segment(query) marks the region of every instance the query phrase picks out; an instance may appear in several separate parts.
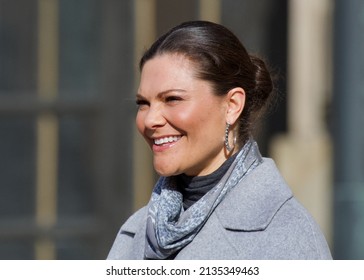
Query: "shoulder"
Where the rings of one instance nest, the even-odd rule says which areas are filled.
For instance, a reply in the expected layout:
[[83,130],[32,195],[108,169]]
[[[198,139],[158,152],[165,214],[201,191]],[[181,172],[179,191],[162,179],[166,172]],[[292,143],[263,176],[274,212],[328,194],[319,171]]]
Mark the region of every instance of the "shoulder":
[[293,197],[286,202],[276,214],[268,230],[271,232],[276,232],[279,234],[272,234],[272,240],[276,239],[280,240],[282,238],[277,235],[280,234],[284,239],[283,248],[285,248],[286,254],[292,258],[299,259],[332,259],[332,257],[326,240],[319,226],[309,212]]
[[[243,252],[244,257],[262,259],[331,259],[331,255],[324,237],[318,225],[306,209],[296,200],[287,184],[279,172],[273,160],[265,158],[262,163],[250,173],[228,194],[226,198],[216,210],[216,215],[221,225],[225,229],[227,238],[231,238],[231,242],[238,252]],[[247,257],[246,251],[250,252]]]

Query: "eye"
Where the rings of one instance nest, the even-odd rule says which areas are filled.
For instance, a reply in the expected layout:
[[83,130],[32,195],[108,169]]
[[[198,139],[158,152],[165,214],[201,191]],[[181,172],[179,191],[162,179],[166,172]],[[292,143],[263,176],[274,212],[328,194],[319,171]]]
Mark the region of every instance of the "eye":
[[136,102],[137,107],[140,108],[144,106],[149,106],[149,102],[145,100],[141,99],[137,99]]
[[179,101],[180,101],[184,100],[180,97],[178,96],[169,96],[165,98],[165,102],[170,103],[175,103]]

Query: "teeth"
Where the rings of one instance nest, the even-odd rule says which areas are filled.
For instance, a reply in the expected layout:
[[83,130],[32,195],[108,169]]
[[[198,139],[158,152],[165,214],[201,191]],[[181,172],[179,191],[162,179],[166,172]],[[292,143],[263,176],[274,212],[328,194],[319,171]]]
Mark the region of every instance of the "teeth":
[[169,136],[171,137],[166,137],[153,140],[155,141],[153,142],[157,145],[161,145],[166,143],[170,143],[178,141],[181,137],[179,136]]

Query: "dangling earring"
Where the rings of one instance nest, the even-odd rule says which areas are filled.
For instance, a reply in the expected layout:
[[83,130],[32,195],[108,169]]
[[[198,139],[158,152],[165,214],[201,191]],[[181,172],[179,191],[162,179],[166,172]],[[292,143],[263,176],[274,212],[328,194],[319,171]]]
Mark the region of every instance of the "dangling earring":
[[230,153],[235,147],[236,142],[236,138],[234,135],[233,146],[233,147],[230,146],[229,141],[229,134],[230,126],[232,126],[228,123],[226,123],[225,134],[225,141],[224,141],[227,152]]

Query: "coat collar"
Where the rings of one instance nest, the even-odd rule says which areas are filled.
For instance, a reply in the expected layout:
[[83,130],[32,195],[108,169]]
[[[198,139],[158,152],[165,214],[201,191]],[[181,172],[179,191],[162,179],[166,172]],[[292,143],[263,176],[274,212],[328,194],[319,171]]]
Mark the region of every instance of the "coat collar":
[[122,226],[120,230],[122,231],[120,232],[124,232],[132,234],[138,233],[136,232],[139,231],[141,227],[141,225],[145,224],[147,215],[147,206],[144,206],[127,219],[127,220]]
[[224,228],[233,230],[252,231],[264,230],[269,224],[280,207],[288,200],[292,197],[292,193],[282,177],[272,159],[264,158],[263,162],[258,166],[236,186],[230,192],[215,210],[216,214]]

